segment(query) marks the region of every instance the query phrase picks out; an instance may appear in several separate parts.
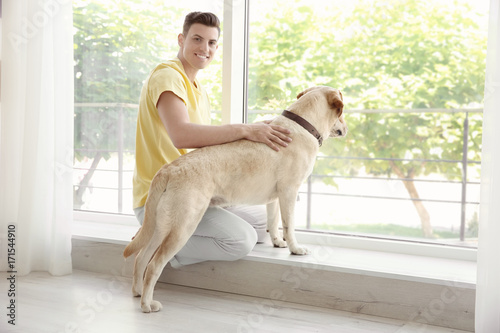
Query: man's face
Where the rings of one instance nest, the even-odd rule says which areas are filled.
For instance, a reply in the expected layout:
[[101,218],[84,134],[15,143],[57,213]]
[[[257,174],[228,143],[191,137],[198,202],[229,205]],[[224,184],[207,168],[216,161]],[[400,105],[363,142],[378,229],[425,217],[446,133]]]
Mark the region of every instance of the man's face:
[[183,57],[192,68],[192,69],[199,70],[204,68],[209,65],[213,58],[218,47],[218,38],[219,36],[218,29],[214,27],[209,27],[195,22],[190,28],[186,36],[182,35],[179,35],[179,45]]

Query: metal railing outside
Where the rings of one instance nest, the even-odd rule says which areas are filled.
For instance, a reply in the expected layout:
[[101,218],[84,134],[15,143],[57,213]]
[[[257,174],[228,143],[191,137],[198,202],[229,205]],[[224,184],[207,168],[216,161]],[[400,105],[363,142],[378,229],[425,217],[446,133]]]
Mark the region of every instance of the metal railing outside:
[[[117,173],[117,178],[118,184],[117,188],[94,186],[91,188],[110,190],[117,190],[117,201],[118,213],[123,213],[123,190],[131,190],[131,188],[124,188],[123,184],[124,162],[124,153],[134,153],[134,151],[125,149],[124,144],[124,110],[129,109],[138,110],[138,104],[122,103],[75,103],[75,108],[112,108],[117,110],[118,116],[116,124],[117,128],[116,132],[118,133],[117,146],[115,150],[104,150],[96,148],[92,149],[81,149],[75,148],[75,151],[88,152],[117,153],[118,165],[117,170],[100,169],[96,168],[94,170],[86,169],[87,172],[101,171],[104,172],[112,172]],[[74,187],[80,187],[80,184],[74,184]],[[90,187],[87,185],[83,185],[83,187]],[[126,170],[128,171],[134,171],[133,170]]]
[[[409,162],[415,161],[420,162],[455,163],[461,164],[462,174],[461,180],[457,181],[449,180],[428,180],[385,177],[352,176],[311,174],[307,181],[307,190],[301,193],[307,195],[307,229],[311,229],[311,209],[313,196],[318,194],[336,196],[353,197],[378,200],[379,199],[433,202],[461,204],[460,237],[461,242],[465,239],[466,211],[466,205],[480,203],[467,200],[467,186],[480,183],[467,180],[467,166],[474,164],[480,164],[480,161],[468,160],[469,114],[474,113],[483,113],[481,108],[474,109],[419,109],[363,110],[346,110],[345,113],[391,113],[395,114],[416,113],[451,113],[455,114],[464,113],[465,117],[462,129],[462,158],[458,160],[428,160],[393,158],[330,156],[318,156],[317,159],[371,160],[379,160]],[[447,183],[461,183],[461,201],[452,200],[424,199],[362,195],[335,193],[326,193],[314,192],[312,188],[313,179],[320,179],[325,177],[361,179],[373,180],[410,181],[417,182],[421,181]],[[75,103],[75,108],[105,108],[114,109],[118,114],[116,127],[118,135],[116,149],[112,150],[88,149],[74,149],[77,151],[91,153],[89,152],[117,153],[118,165],[117,170],[95,169],[77,170],[90,172],[97,171],[103,171],[117,173],[118,187],[108,187],[92,186],[96,188],[117,191],[118,213],[123,213],[123,191],[131,188],[123,188],[123,172],[133,172],[133,169],[124,169],[124,153],[133,154],[133,151],[124,147],[124,110],[129,109],[138,109],[138,105],[123,103]],[[249,114],[278,114],[274,111],[252,110]],[[75,188],[87,185],[74,184]]]

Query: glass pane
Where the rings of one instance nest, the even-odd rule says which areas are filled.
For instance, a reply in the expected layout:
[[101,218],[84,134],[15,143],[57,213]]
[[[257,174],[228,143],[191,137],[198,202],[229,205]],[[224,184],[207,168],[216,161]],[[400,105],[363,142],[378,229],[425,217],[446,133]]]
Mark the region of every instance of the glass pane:
[[[212,11],[222,20],[223,0],[211,1],[117,0],[73,0],[74,14],[75,150],[74,209],[132,214],[131,183],[134,165],[135,136],[139,97],[143,82],[158,63],[176,57],[178,51],[177,36],[181,33],[185,15],[193,11]],[[197,76],[210,95],[215,124],[220,118],[221,103],[222,49],[221,40],[217,56],[210,65]]]
[[278,114],[294,101],[299,92],[313,85],[326,85],[340,89],[343,93],[349,131],[345,139],[330,139],[322,146],[311,180],[301,188],[301,201],[297,213],[297,224],[303,228],[353,234],[374,235],[383,237],[475,246],[479,197],[478,185],[480,174],[482,115],[487,35],[488,1],[444,1],[390,0],[324,1],[318,0],[274,1],[254,0],[250,8],[249,75],[249,122]]

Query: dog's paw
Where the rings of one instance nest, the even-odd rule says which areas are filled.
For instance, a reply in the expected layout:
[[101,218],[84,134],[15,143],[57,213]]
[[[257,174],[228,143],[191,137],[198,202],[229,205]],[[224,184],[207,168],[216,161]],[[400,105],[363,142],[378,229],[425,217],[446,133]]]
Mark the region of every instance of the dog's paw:
[[159,302],[154,300],[149,304],[143,303],[141,304],[141,308],[144,313],[157,312],[161,310],[162,308],[162,304]]
[[151,303],[151,311],[153,312],[157,312],[161,310],[162,308],[162,304],[160,302],[153,300]]
[[309,254],[311,253],[309,249],[307,247],[301,246],[293,246],[295,247],[290,247],[290,250],[292,254],[297,255],[304,255]]
[[274,246],[275,247],[282,248],[286,248],[287,246],[287,242],[282,239],[276,238],[272,240],[272,242]]

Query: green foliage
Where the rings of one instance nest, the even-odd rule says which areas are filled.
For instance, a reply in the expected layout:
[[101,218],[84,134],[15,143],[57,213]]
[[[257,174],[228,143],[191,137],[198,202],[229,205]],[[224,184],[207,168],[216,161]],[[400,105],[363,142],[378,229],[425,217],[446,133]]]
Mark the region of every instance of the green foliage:
[[297,91],[297,86],[305,87],[302,75],[304,75],[304,68],[307,64],[307,54],[316,47],[314,39],[310,38],[314,30],[315,14],[309,6],[294,6],[287,3],[286,7],[285,4],[266,14],[263,20],[252,24],[251,32],[254,37],[250,39],[248,108],[251,109],[275,110],[284,108],[290,99],[290,95]]
[[75,54],[75,102],[84,102],[137,103],[142,83],[154,66],[163,60],[166,54],[176,55],[176,33],[180,30],[178,22],[179,8],[164,6],[162,1],[153,1],[143,2],[139,0],[119,1],[111,1],[75,1],[74,6],[74,22],[75,32],[74,36]]
[[[347,72],[340,74],[338,70],[322,75],[340,78],[340,85],[348,99],[347,108],[372,109],[386,109],[455,108],[466,107],[472,103],[481,104],[484,83],[486,38],[479,31],[477,21],[471,19],[471,7],[466,3],[443,4],[409,0],[411,1],[362,2],[354,9],[350,22],[341,22],[342,26],[352,31],[352,35],[341,42],[342,68]],[[380,114],[363,114],[355,118],[348,117],[350,128],[349,138],[345,143],[346,154],[363,157],[369,151],[383,158],[393,158],[462,160],[462,134],[464,115],[450,113]],[[418,165],[413,163],[409,166],[398,163],[404,174],[427,175],[438,172],[451,180],[461,177],[460,165],[456,163],[429,163],[423,162]],[[387,164],[379,161],[363,161],[363,166],[371,174],[391,173]],[[480,142],[471,141],[469,149],[479,156]],[[337,153],[331,143],[323,151],[327,155]],[[472,127],[472,133],[481,132],[480,128]],[[342,81],[342,77],[354,78]]]
[[[278,1],[273,9],[253,23],[254,37],[251,41],[249,107],[259,110],[279,110],[285,108],[301,90],[308,86],[322,84],[340,88],[344,95],[346,109],[403,109],[458,108],[481,104],[484,87],[486,36],[480,31],[475,14],[467,2],[439,2],[410,0],[374,1],[357,1],[348,15],[332,5],[324,9],[328,14],[303,6],[301,1],[283,3]],[[409,159],[434,159],[461,160],[464,113],[416,113],[348,113],[346,117],[349,127],[348,137],[343,141],[331,140],[322,148],[321,154],[333,156],[370,157]],[[397,163],[405,174],[424,175],[439,172],[452,180],[461,175],[458,163]],[[373,174],[391,174],[391,168],[387,162],[380,161],[354,160],[346,174],[351,174],[362,168]],[[471,133],[474,137],[469,143],[470,155],[479,158],[481,122],[471,122]],[[316,173],[326,174],[345,167],[345,161],[328,159],[317,164]]]
[[[345,107],[352,111],[345,116],[349,127],[347,138],[343,140],[328,140],[319,153],[325,156],[354,157],[350,159],[320,158],[315,167],[315,174],[351,176],[361,171],[374,175],[391,176],[394,172],[399,178],[412,179],[420,176],[439,175],[451,180],[462,179],[462,168],[458,161],[462,161],[465,113],[437,113],[430,109],[456,109],[482,105],[484,86],[486,47],[486,35],[479,25],[481,16],[475,12],[468,1],[442,2],[416,0],[356,1],[349,7],[337,6],[333,1],[319,9],[316,2],[303,6],[304,1],[274,1],[274,6],[252,22],[253,36],[250,49],[249,106],[256,110],[281,110],[293,101],[296,95],[306,87],[319,84],[340,88],[344,96]],[[480,160],[481,115],[473,114],[469,122],[468,159]],[[430,225],[423,207],[419,209],[423,225]],[[365,110],[390,110],[399,109],[405,112],[364,112]],[[408,189],[410,197],[416,198],[419,194],[414,189]],[[333,178],[323,177],[325,183],[335,185]],[[427,160],[447,160],[442,162],[431,162]],[[269,6],[264,0],[259,5]]]

